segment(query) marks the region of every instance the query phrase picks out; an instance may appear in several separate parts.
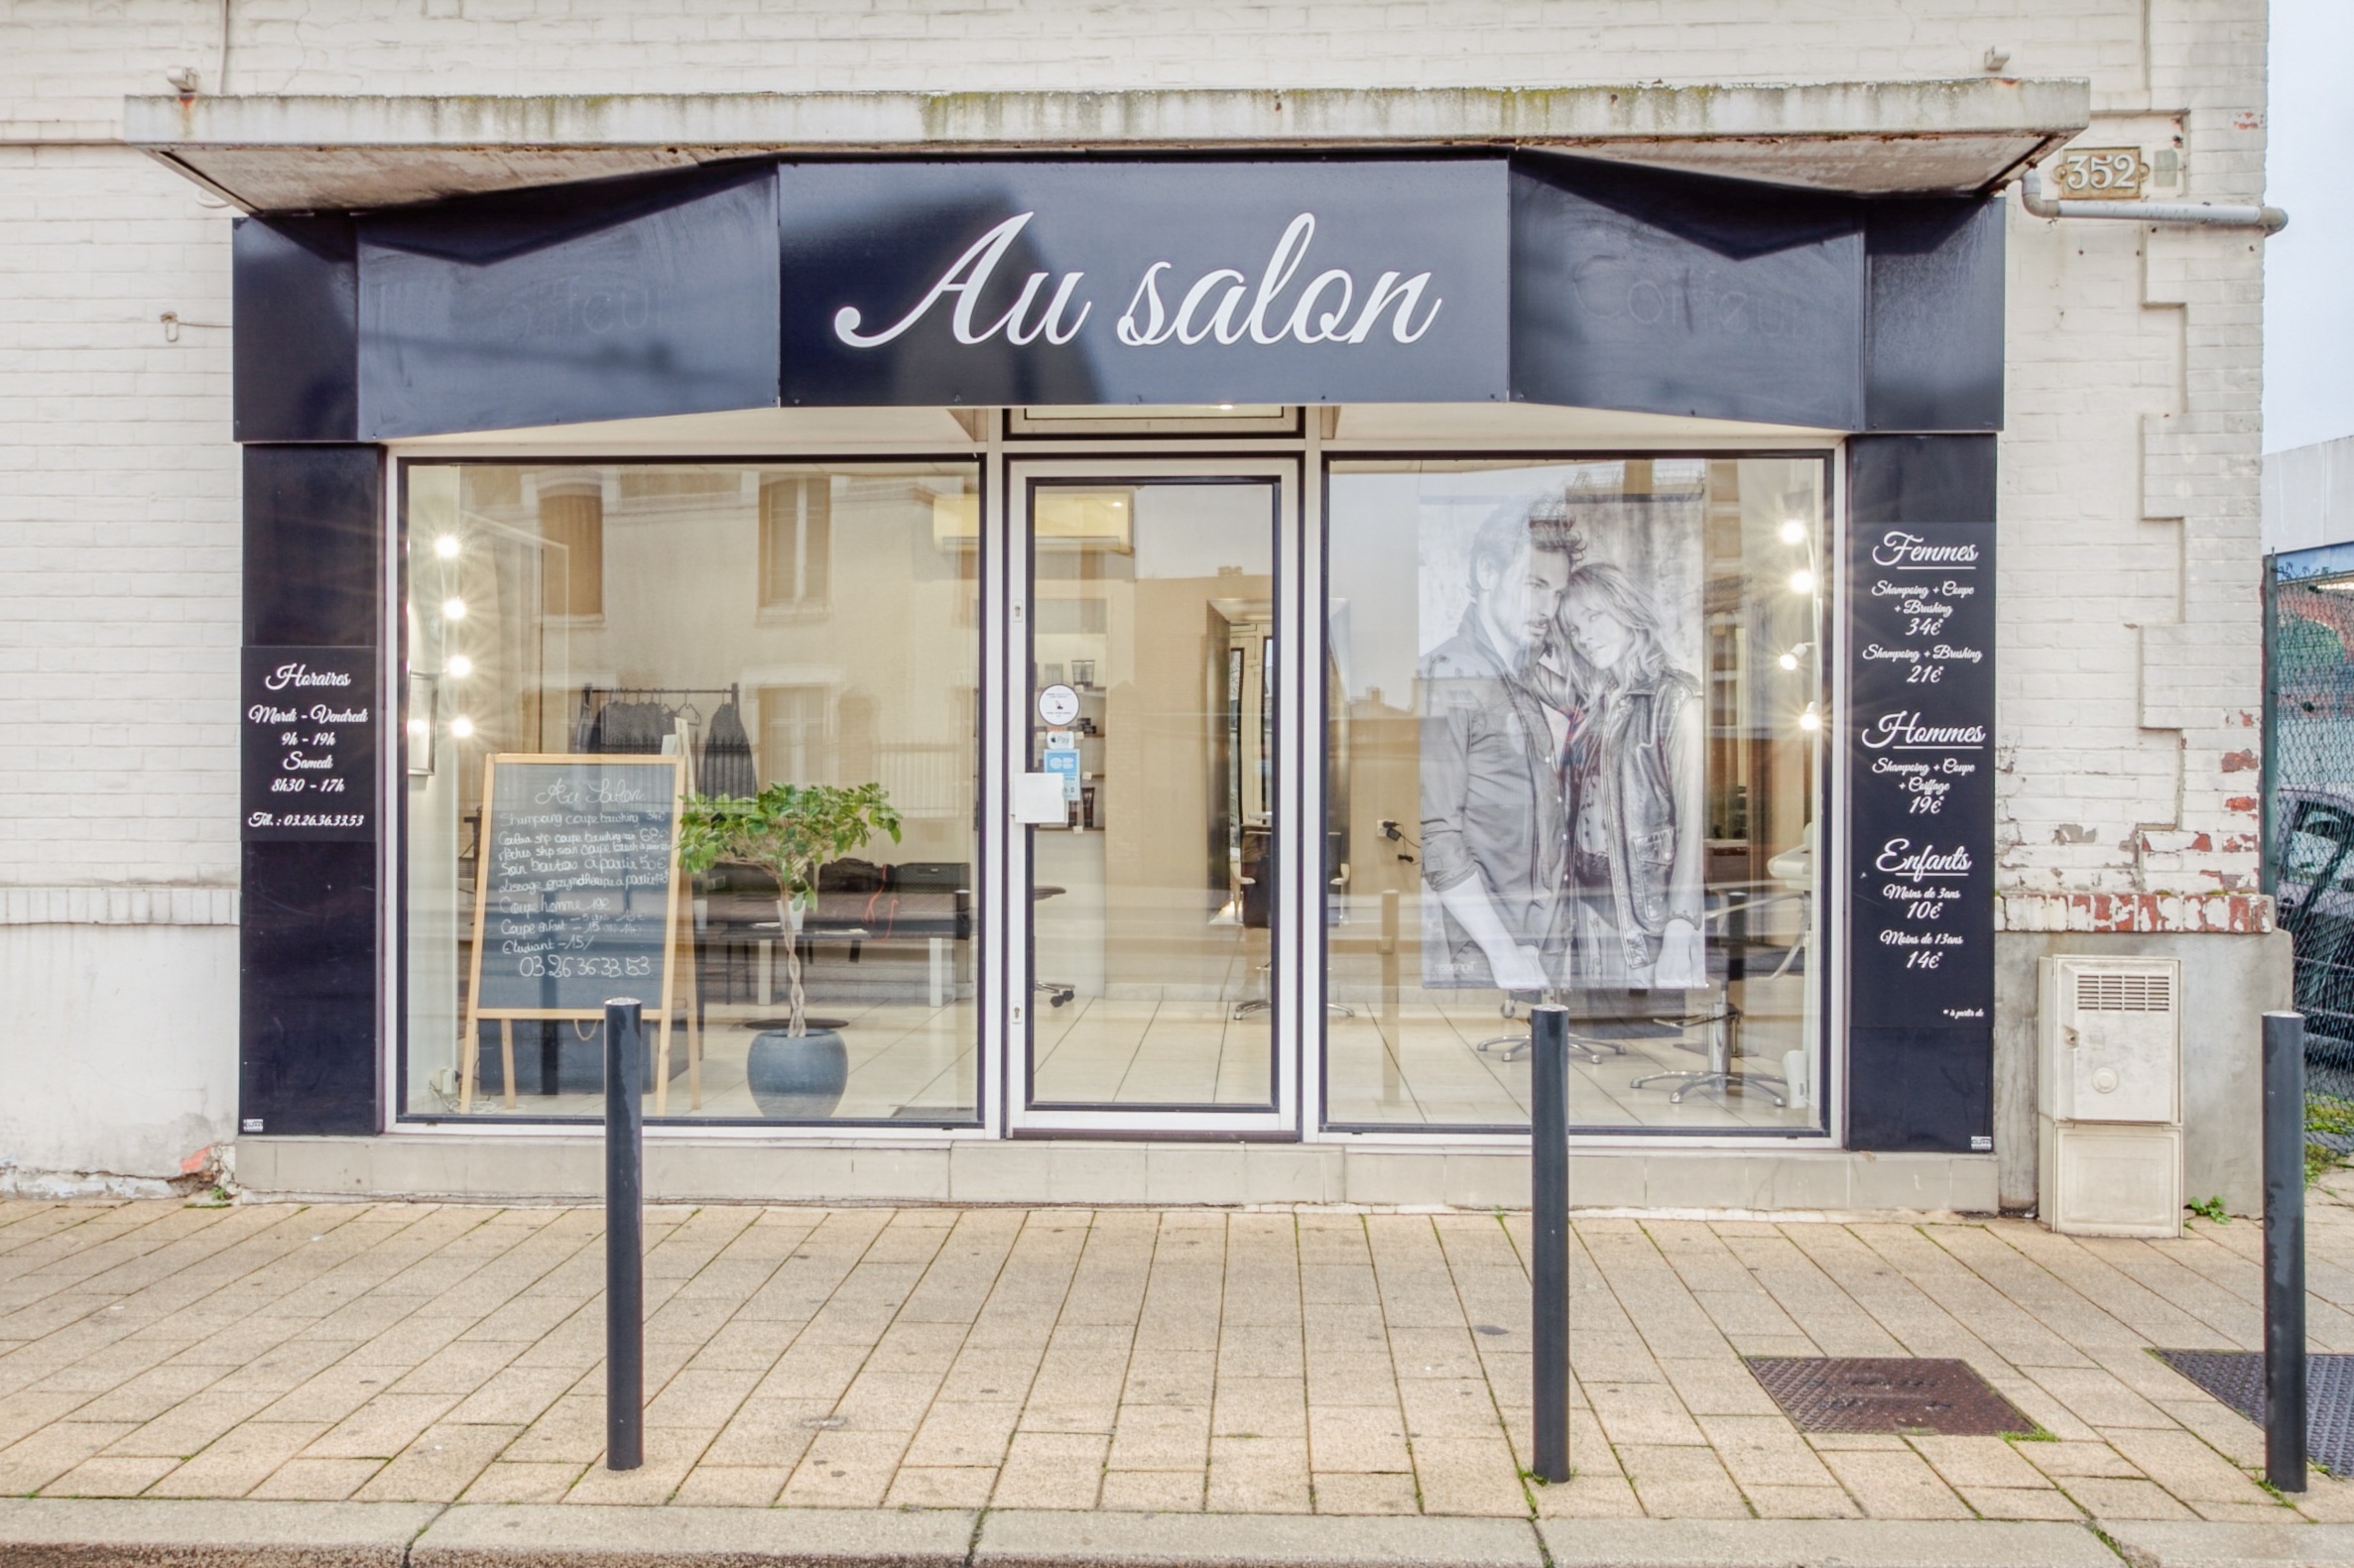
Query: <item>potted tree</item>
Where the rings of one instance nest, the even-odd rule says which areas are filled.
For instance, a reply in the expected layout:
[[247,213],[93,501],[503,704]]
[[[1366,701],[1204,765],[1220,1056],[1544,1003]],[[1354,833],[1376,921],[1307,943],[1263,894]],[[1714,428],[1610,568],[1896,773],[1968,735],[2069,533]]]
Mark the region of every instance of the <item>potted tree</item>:
[[880,783],[846,786],[778,783],[751,796],[690,796],[684,804],[680,833],[681,869],[697,876],[724,862],[751,864],[771,873],[777,884],[780,934],[786,938],[789,1003],[787,1028],[756,1034],[747,1054],[747,1079],[763,1115],[782,1120],[813,1120],[830,1116],[846,1085],[847,1054],[839,1031],[808,1029],[799,943],[806,913],[816,901],[818,868],[855,850],[879,833],[899,842],[902,822]]

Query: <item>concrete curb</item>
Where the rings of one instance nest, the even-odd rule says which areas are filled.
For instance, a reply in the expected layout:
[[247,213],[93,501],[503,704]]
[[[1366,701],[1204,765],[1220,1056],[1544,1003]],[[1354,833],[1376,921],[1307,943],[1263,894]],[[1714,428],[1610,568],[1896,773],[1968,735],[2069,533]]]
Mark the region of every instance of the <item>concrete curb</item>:
[[1336,1568],[1340,1565],[1426,1565],[1430,1568],[1545,1568],[1536,1534],[1524,1520],[1461,1517],[1002,1511],[984,1517],[972,1556],[976,1568]]
[[971,1552],[977,1514],[967,1510],[800,1509],[706,1507],[557,1505],[459,1505],[450,1507],[414,1542],[407,1568],[564,1568],[577,1563],[599,1568],[960,1568]]
[[[11,1568],[2119,1568],[2118,1557],[2094,1530],[2078,1524],[2010,1521],[1546,1519],[1369,1516],[512,1505],[374,1504],[151,1500],[0,1499],[0,1562]],[[2134,1568],[2255,1568],[2354,1564],[2354,1525],[2116,1522],[2104,1526]]]
[[154,1500],[0,1499],[0,1561],[12,1568],[404,1568],[413,1540],[445,1509],[440,1505]]
[[2292,1565],[2321,1565],[2354,1563],[2354,1525],[2118,1522],[2106,1528],[2133,1568],[2288,1568]]
[[2081,1525],[2055,1522],[1966,1521],[1697,1519],[1545,1519],[1537,1525],[1555,1568],[2117,1568],[2117,1557],[2092,1531]]

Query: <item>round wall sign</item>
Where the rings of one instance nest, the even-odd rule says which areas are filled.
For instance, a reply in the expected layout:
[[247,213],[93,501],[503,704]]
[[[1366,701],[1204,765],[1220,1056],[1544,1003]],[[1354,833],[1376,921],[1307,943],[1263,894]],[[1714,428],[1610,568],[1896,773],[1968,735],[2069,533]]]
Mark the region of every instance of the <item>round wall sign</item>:
[[1056,683],[1043,688],[1037,695],[1037,710],[1040,718],[1050,726],[1057,728],[1066,726],[1078,715],[1079,699],[1075,690],[1067,684]]

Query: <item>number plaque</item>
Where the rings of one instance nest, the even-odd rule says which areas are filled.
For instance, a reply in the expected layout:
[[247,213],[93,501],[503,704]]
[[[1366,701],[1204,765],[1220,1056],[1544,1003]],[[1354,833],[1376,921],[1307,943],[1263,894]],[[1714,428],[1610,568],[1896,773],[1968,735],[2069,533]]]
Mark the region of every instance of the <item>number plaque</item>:
[[2136,148],[2077,148],[2064,149],[2049,167],[2058,197],[2076,200],[2139,200],[2152,168]]

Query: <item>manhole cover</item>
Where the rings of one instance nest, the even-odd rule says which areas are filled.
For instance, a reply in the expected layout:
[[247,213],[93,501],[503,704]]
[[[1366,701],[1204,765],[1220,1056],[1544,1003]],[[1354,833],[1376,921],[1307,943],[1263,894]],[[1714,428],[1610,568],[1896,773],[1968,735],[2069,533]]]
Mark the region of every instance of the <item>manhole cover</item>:
[[1925,1433],[1939,1435],[2034,1435],[2039,1428],[1963,1361],[1945,1359],[1746,1357],[1751,1372],[1796,1425],[1804,1431],[1858,1433]]
[[[2354,1354],[2307,1354],[2307,1456],[2335,1477],[2354,1477]],[[2156,1351],[2161,1360],[2219,1400],[2261,1427],[2265,1415],[2264,1359],[2260,1353],[2173,1351]]]

